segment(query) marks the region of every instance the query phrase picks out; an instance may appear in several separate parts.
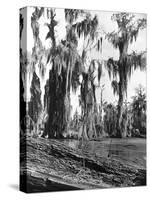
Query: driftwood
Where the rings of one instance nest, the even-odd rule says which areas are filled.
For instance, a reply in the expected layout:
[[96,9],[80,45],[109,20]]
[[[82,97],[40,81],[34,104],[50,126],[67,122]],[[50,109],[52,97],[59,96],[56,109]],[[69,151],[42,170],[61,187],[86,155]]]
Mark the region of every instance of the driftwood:
[[[36,138],[28,137],[21,141],[21,179],[22,187],[24,187],[27,192],[55,191],[64,190],[89,189],[99,188],[122,187],[131,186],[146,185],[146,170],[135,166],[126,165],[120,161],[108,158],[101,157],[93,154],[89,152],[84,152],[84,153],[80,150],[76,150],[69,147],[61,143],[61,141],[50,139]],[[83,159],[85,164],[85,168],[83,165]],[[27,186],[25,183],[25,178],[27,182]],[[27,153],[25,155],[25,149]]]

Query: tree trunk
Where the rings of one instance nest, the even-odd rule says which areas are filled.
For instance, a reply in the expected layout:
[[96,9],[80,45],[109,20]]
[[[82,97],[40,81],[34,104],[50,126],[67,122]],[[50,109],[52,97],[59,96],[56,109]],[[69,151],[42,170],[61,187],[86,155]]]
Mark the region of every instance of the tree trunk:
[[122,126],[121,128],[122,120],[122,114],[123,110],[122,112],[123,107],[122,109],[123,105],[123,93],[121,85],[122,87],[122,80],[120,80],[119,85],[119,96],[118,105],[118,109],[117,124],[117,131],[116,136],[120,138],[122,137]]
[[124,95],[126,88],[124,87],[125,83],[124,82],[128,80],[126,78],[127,74],[125,74],[126,62],[125,58],[127,54],[128,48],[128,41],[126,41],[125,43],[124,41],[123,47],[119,48],[120,53],[119,62],[119,91],[118,109],[117,126],[117,131],[116,136],[120,138],[122,138],[124,135],[122,127],[122,122],[123,106]]

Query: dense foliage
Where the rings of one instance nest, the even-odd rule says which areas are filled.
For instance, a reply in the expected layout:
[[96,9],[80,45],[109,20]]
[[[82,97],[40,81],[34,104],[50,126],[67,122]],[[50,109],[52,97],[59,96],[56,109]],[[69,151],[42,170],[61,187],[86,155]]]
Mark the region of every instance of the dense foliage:
[[[115,137],[121,137],[141,135],[146,135],[146,97],[144,92],[140,88],[133,98],[133,101],[129,103],[126,102],[128,81],[131,76],[132,72],[138,68],[144,71],[146,64],[145,59],[146,57],[145,52],[133,52],[128,54],[129,45],[136,41],[139,31],[145,28],[146,24],[146,19],[140,19],[136,20],[134,15],[123,13],[117,13],[112,16],[112,20],[117,23],[118,31],[105,34],[108,41],[112,44],[114,48],[119,50],[119,58],[117,61],[111,58],[104,62],[100,59],[96,59],[91,56],[91,52],[97,52],[100,56],[102,53],[103,38],[102,36],[97,15],[91,15],[88,11],[69,9],[64,9],[64,16],[66,24],[66,28],[65,37],[59,41],[57,38],[56,29],[59,23],[56,19],[56,10],[47,8],[37,8],[37,6],[31,16],[31,26],[33,34],[34,45],[32,49],[32,58],[29,62],[27,55],[21,53],[22,79],[25,79],[24,74],[28,73],[32,75],[32,79],[30,89],[29,113],[32,119],[35,123],[39,123],[38,118],[45,117],[41,122],[44,128],[43,137],[47,136],[50,138],[62,138],[64,132],[68,133],[69,130],[72,129],[78,132],[78,137],[83,137],[89,139],[106,136]],[[104,88],[100,85],[104,65],[101,63],[107,63],[106,66],[110,79],[114,95],[118,95],[118,104],[114,105],[103,101],[102,92]],[[44,24],[48,29],[45,39],[50,41],[48,49],[45,49],[40,38],[40,27],[39,20],[44,15],[46,10],[48,22]],[[71,101],[70,96],[73,91],[75,94],[78,89],[80,91],[79,102],[81,109],[80,116],[77,110],[72,120],[71,118]],[[43,105],[41,99],[41,89],[40,80],[45,77],[46,66],[50,66],[48,81],[46,81],[44,94]],[[99,106],[96,97],[96,89],[99,88],[101,98]],[[23,20],[20,15],[20,22],[21,26],[20,33],[20,38],[22,32]],[[79,51],[78,46],[81,42],[83,48]],[[38,65],[39,77],[37,75],[35,70]],[[95,79],[99,80],[97,85]],[[46,63],[44,63],[43,59],[46,59]],[[29,67],[24,68],[26,65]]]

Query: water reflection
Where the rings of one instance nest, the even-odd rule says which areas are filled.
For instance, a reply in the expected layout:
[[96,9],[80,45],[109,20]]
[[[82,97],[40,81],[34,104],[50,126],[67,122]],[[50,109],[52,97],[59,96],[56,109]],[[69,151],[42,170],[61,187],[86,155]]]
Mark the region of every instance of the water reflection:
[[145,140],[139,139],[114,139],[108,139],[107,137],[107,139],[100,141],[86,141],[84,142],[72,139],[65,140],[61,141],[66,145],[74,149],[78,149],[82,150],[83,154],[85,152],[89,152],[95,156],[97,156],[97,158],[102,156],[106,158],[110,158],[117,159],[121,160],[127,163],[134,164],[138,165],[142,167],[146,167],[146,162],[145,158],[146,154],[146,149]]

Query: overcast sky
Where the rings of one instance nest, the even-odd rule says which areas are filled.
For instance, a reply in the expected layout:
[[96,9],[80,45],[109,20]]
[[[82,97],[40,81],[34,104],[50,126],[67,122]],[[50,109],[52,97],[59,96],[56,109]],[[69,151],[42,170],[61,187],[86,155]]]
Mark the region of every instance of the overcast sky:
[[[114,12],[94,11],[90,11],[93,17],[95,14],[98,16],[99,24],[100,28],[106,32],[106,33],[111,32],[117,29],[117,24],[111,20],[111,17]],[[141,72],[140,70],[136,70],[131,77],[131,78],[128,84],[128,91],[127,89],[128,96],[128,100],[129,102],[131,98],[135,93],[135,88],[140,84],[142,84],[145,88],[146,86],[146,72]],[[107,60],[108,58],[113,57],[114,59],[118,59],[118,51],[114,49],[112,45],[103,37],[103,41],[102,54],[96,53],[95,51],[90,55],[94,58],[102,58],[103,60]],[[59,41],[65,37],[66,31],[66,24],[64,16],[64,9],[56,9],[56,20],[58,21],[58,25],[56,27],[56,31],[57,41],[59,44]],[[106,101],[110,102],[114,102],[117,101],[118,97],[114,97],[107,71],[103,69],[103,75],[100,83],[105,85],[105,88],[103,93],[103,97]],[[31,16],[34,11],[34,7],[28,7],[27,12],[27,51],[31,53],[34,44],[33,35],[31,27]],[[136,42],[129,46],[129,54],[132,50],[137,51],[142,51],[146,50],[146,29],[145,29],[141,31],[140,31],[138,36]],[[45,39],[48,29],[46,25],[45,27],[45,23],[50,21],[46,18],[46,13],[43,14],[45,15],[41,17],[39,21],[40,27],[40,38],[45,48],[49,48],[50,46],[50,39],[46,40]],[[77,108],[80,113],[80,111],[78,98],[79,92],[80,94],[79,89],[76,94],[71,93],[71,95],[72,114],[74,113]],[[42,97],[43,99],[44,91],[44,86],[48,77],[48,72],[51,67],[49,64],[47,67],[46,65],[46,73],[45,78],[43,81],[40,77],[38,70],[38,68],[36,68],[36,72],[39,77],[41,82],[42,92]],[[96,94],[97,101],[99,104],[100,100],[100,91],[101,90],[97,89]],[[134,14],[136,18],[142,18],[147,16],[143,14]],[[82,48],[82,41],[80,41],[79,48],[79,49]],[[25,35],[25,31],[23,30],[22,36],[24,37]],[[29,93],[29,89],[28,87],[28,91]]]

